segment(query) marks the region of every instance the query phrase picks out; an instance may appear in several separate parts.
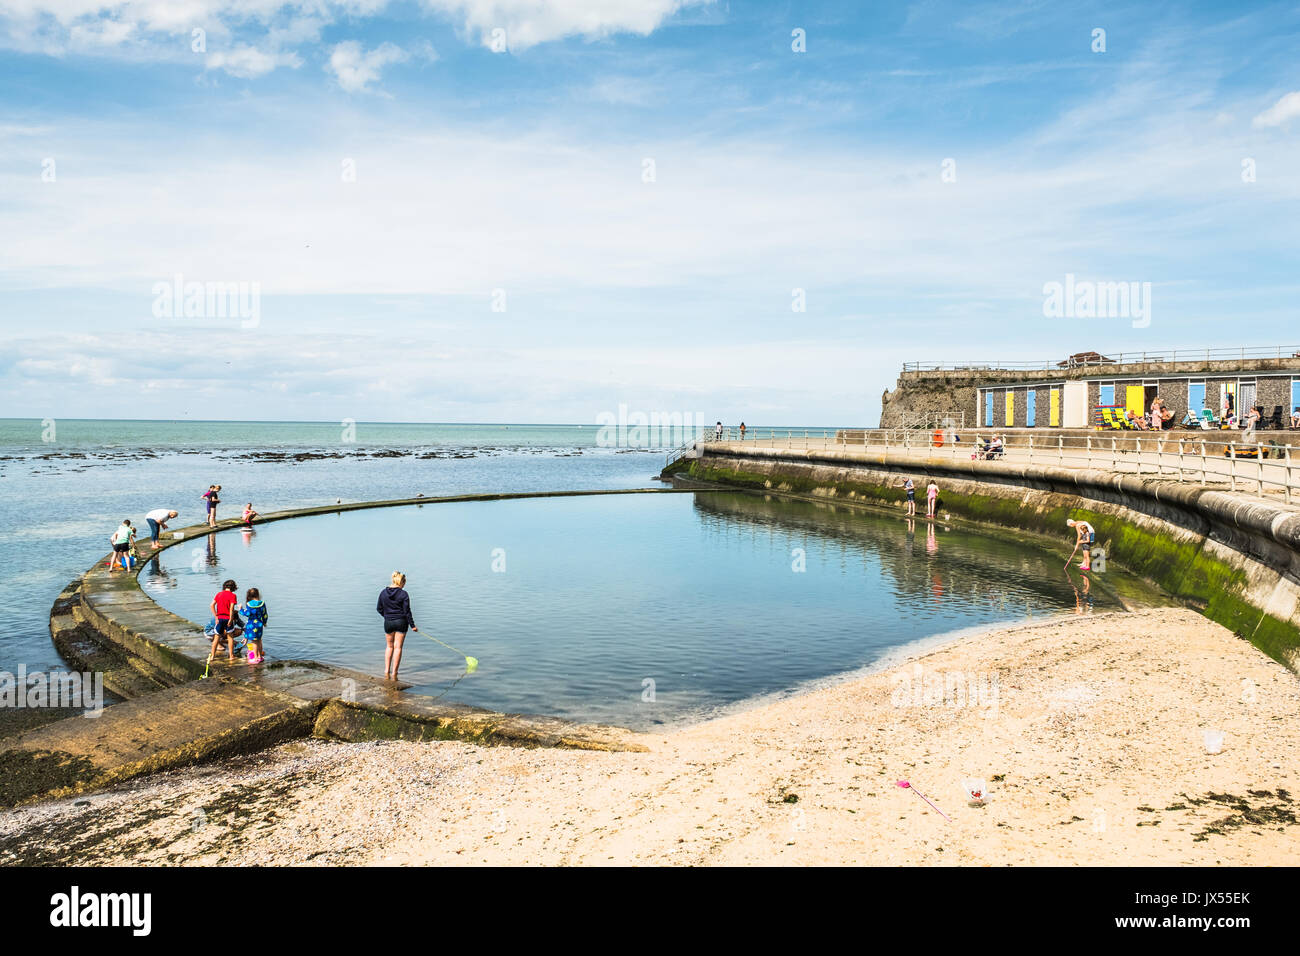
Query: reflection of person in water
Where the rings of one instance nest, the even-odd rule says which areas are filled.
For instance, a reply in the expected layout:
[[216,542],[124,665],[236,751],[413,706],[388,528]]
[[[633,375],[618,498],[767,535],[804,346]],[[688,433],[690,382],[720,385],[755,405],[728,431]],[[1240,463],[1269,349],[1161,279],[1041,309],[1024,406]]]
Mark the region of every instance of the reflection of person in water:
[[1067,570],[1066,575],[1074,590],[1076,601],[1075,613],[1079,615],[1090,614],[1093,610],[1093,602],[1090,592],[1090,579],[1085,575],[1081,575],[1081,587],[1075,584],[1074,580]]
[[907,530],[906,535],[907,550],[909,555],[914,554],[915,522],[913,519],[909,518],[906,521]]
[[207,538],[207,564],[212,567],[218,567],[218,557],[216,547],[216,540],[214,534],[209,534]]
[[932,555],[937,553],[937,542],[935,530],[935,525],[932,523],[927,523],[927,534],[926,549],[928,554]]
[[173,577],[162,568],[159,555],[155,554],[148,563],[144,576],[146,585],[153,585],[164,588],[169,588],[175,586]]

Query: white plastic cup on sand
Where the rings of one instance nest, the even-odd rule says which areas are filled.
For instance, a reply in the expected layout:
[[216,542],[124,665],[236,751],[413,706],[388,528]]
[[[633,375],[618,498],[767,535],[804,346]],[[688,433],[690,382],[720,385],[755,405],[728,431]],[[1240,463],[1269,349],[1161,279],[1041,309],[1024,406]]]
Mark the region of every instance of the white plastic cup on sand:
[[965,791],[969,804],[973,806],[983,806],[986,800],[987,795],[986,784],[983,779],[966,778],[962,782],[963,790]]
[[1208,754],[1216,754],[1222,752],[1225,735],[1223,731],[1219,730],[1210,730],[1208,729],[1203,731],[1203,738],[1205,749]]
[[186,534],[182,531],[172,531],[172,537],[176,539],[183,539]]

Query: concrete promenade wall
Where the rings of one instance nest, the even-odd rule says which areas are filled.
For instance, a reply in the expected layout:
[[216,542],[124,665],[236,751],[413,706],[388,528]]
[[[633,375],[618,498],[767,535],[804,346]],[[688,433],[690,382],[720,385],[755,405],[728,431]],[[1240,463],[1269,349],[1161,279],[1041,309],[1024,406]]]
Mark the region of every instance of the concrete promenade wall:
[[1186,483],[1097,470],[997,461],[908,457],[884,450],[766,448],[726,442],[702,445],[699,458],[684,458],[666,469],[667,474],[740,487],[803,496],[898,507],[905,499],[901,484],[910,474],[921,489],[930,475],[940,484],[940,511],[975,521],[1029,532],[1068,550],[1073,540],[1065,522],[1068,517],[1086,518],[1094,525],[1110,559],[1228,627],[1295,672],[1300,670],[1300,508]]

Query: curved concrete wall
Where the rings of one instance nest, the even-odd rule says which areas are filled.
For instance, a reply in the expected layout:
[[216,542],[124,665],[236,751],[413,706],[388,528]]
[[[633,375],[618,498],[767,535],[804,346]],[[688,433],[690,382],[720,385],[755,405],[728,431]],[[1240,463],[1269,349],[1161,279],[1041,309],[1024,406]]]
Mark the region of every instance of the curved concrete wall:
[[918,459],[881,451],[774,449],[723,443],[704,445],[700,458],[679,460],[665,472],[738,487],[895,506],[904,500],[902,480],[934,476],[941,489],[941,509],[968,519],[1029,532],[1072,546],[1065,519],[1082,516],[1094,524],[1108,557],[1226,625],[1293,670],[1300,670],[1300,509],[1255,497],[1204,488],[1194,484],[1101,471],[980,460]]

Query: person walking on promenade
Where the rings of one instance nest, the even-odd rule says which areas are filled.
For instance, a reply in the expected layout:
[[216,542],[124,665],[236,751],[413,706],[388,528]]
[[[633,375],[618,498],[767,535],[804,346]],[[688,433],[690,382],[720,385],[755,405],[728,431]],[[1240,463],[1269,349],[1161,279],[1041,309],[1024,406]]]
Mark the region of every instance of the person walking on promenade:
[[1076,529],[1076,542],[1070,556],[1064,565],[1067,569],[1076,552],[1082,548],[1082,561],[1079,566],[1082,571],[1091,571],[1091,554],[1092,548],[1096,541],[1096,532],[1092,525],[1085,520],[1067,519],[1067,526]]
[[744,422],[742,421],[739,426],[740,439],[743,441],[745,436],[746,426]]
[[178,512],[174,510],[162,509],[156,509],[146,514],[146,520],[150,530],[151,544],[155,550],[159,547],[160,532],[167,529],[167,521],[178,516]]
[[385,679],[397,680],[406,630],[419,631],[414,622],[408,593],[403,589],[407,579],[402,571],[394,571],[391,576],[391,586],[384,588],[380,593],[377,604],[377,611],[383,619],[387,645],[385,657]]
[[209,486],[209,490],[200,497],[206,502],[207,522],[208,526],[215,528],[217,523],[216,511],[219,500],[220,485],[213,484]]
[[906,479],[903,485],[906,495],[906,513],[909,518],[915,516],[915,485],[913,480],[909,475]]
[[936,482],[931,478],[927,487],[927,517],[934,517],[936,513],[939,490]]
[[721,441],[723,437],[723,426],[721,421],[717,421],[715,428],[715,441]]

